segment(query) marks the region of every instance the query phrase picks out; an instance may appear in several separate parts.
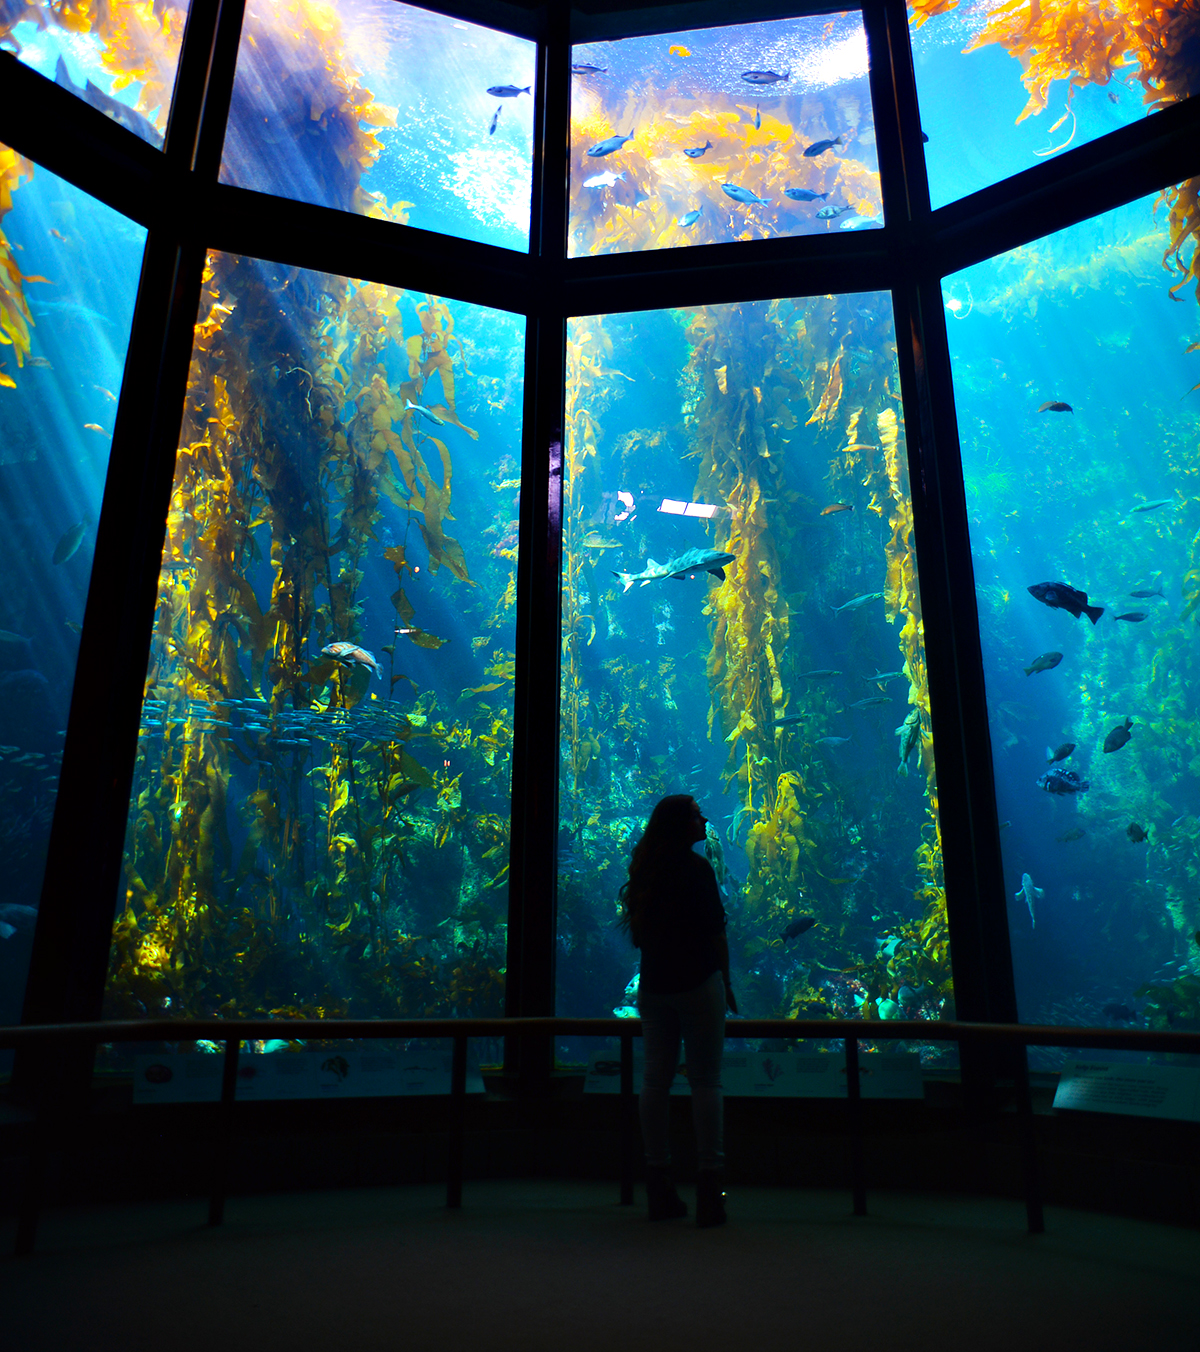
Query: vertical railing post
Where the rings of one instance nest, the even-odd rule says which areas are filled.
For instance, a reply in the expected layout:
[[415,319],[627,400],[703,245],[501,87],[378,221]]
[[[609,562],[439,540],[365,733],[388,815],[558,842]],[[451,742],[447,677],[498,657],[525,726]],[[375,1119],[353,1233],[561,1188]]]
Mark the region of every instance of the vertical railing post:
[[456,1209],[461,1207],[463,1178],[466,1078],[468,1041],[466,1035],[455,1035],[453,1042],[448,1139],[447,1187],[446,1207]]
[[861,1216],[867,1215],[865,1186],[862,1115],[859,1054],[857,1038],[849,1036],[844,1039],[847,1088],[853,1203],[854,1215]]
[[622,1033],[620,1037],[620,1128],[621,1172],[620,1205],[632,1205],[634,1200],[634,1172],[636,1152],[635,1103],[633,1087],[633,1035]]
[[1016,1103],[1026,1203],[1028,1230],[1030,1234],[1042,1234],[1045,1230],[1041,1185],[1028,1064],[1028,1047],[1022,1045],[1014,1061]]
[[208,1222],[209,1226],[223,1225],[233,1116],[241,1038],[226,1038],[225,1045],[221,1096],[217,1129],[215,1134]]

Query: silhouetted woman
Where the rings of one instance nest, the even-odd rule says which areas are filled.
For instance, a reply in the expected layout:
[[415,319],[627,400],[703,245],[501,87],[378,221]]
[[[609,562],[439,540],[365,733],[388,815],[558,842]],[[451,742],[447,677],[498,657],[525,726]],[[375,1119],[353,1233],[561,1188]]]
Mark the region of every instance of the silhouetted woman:
[[696,1221],[700,1228],[724,1223],[722,1094],[720,1076],[726,1008],[738,1012],[730,985],[725,913],[711,864],[691,848],[705,839],[706,819],[691,795],[672,795],[658,802],[631,857],[628,880],[621,890],[622,920],[641,956],[638,1002],[643,1026],[644,1070],[639,1109],[647,1167],[647,1194],[651,1221],[684,1216],[688,1209],[675,1190],[670,1174],[669,1093],[678,1063],[681,1038],[684,1045],[699,1163]]

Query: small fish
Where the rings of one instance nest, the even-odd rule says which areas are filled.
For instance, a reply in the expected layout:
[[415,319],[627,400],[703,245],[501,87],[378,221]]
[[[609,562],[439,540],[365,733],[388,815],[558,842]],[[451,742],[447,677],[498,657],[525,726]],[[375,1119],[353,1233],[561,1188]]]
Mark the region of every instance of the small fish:
[[795,938],[809,930],[818,923],[815,916],[801,916],[791,922],[782,933],[781,938],[785,940]]
[[1087,834],[1085,829],[1079,826],[1066,830],[1054,838],[1060,843],[1070,843],[1082,838]]
[[708,148],[712,148],[712,142],[707,140],[703,146],[686,148],[683,149],[683,154],[692,159],[697,159],[703,156]]
[[689,49],[681,45],[674,45],[669,48],[668,53],[669,56],[677,56],[683,58],[689,58],[692,54]]
[[1037,786],[1052,795],[1074,794],[1087,791],[1090,787],[1090,783],[1081,779],[1075,772],[1058,767],[1043,774],[1037,781]]
[[1174,505],[1175,499],[1162,499],[1141,503],[1136,505],[1129,510],[1133,513],[1142,513],[1156,510],[1162,507]]
[[882,215],[857,215],[842,223],[839,228],[843,230],[856,230],[883,224]]
[[1132,718],[1126,717],[1123,723],[1115,726],[1110,730],[1105,739],[1102,749],[1104,753],[1112,753],[1124,746],[1131,740]]
[[1073,412],[1073,407],[1064,402],[1058,401],[1048,401],[1039,407],[1038,413],[1042,413],[1048,411],[1059,413]]
[[759,107],[756,105],[755,111],[754,124],[755,129],[757,130],[761,129],[761,115]]
[[1114,1021],[1129,1022],[1137,1017],[1136,1012],[1123,1003],[1111,1002],[1102,1007],[1101,1013]]
[[816,212],[816,218],[824,220],[831,220],[835,219],[840,215],[851,209],[849,206],[838,207],[833,205],[827,205]]
[[419,413],[435,425],[440,426],[444,426],[444,420],[438,417],[429,410],[421,406],[414,403],[410,400],[406,400],[405,412],[410,411]]
[[1119,103],[1119,97],[1115,92],[1109,91],[1107,95],[1108,100],[1115,105]]
[[1148,616],[1148,612],[1144,611],[1132,611],[1114,617],[1114,621],[1124,621],[1132,623],[1139,623],[1145,620]]
[[654,581],[669,578],[684,580],[702,572],[708,572],[724,581],[725,577],[724,566],[734,560],[734,554],[708,549],[692,548],[660,565],[652,559],[648,559],[646,567],[641,573],[631,574],[614,570],[614,574],[623,581],[626,592],[638,582],[643,587]]
[[872,682],[883,682],[902,677],[906,675],[905,671],[903,669],[891,672],[877,672],[869,676],[864,677],[865,680]]
[[689,228],[698,221],[702,213],[702,209],[696,209],[677,219],[677,224],[683,228]]
[[1028,908],[1031,920],[1031,928],[1035,927],[1034,900],[1042,898],[1045,890],[1034,886],[1031,876],[1026,872],[1022,876],[1020,889],[1014,895],[1015,900],[1024,900]]
[[820,745],[828,745],[832,746],[841,745],[849,742],[852,739],[848,737],[830,736],[826,736],[815,740],[815,744]]
[[592,529],[584,537],[582,541],[583,546],[590,549],[608,549],[621,547],[619,542],[605,537],[598,531]]
[[854,709],[861,709],[891,704],[892,700],[888,697],[883,695],[877,696],[870,696],[851,703],[848,707]]
[[800,674],[800,679],[827,679],[840,676],[844,673],[840,670],[830,669],[815,669]]
[[586,153],[591,157],[604,157],[620,149],[624,144],[633,139],[634,134],[632,131],[628,136],[614,135],[593,145]]
[[790,68],[787,72],[781,74],[770,70],[752,70],[743,72],[741,78],[749,83],[762,86],[769,85],[789,79],[791,74]]
[[27,365],[34,367],[52,370],[54,369],[52,363],[46,358],[42,356],[34,356],[27,359]]
[[914,750],[920,747],[921,737],[920,710],[914,706],[910,711],[905,720],[895,731],[900,738],[898,774],[908,776],[908,762]]
[[1030,666],[1024,668],[1026,676],[1052,669],[1058,665],[1063,659],[1063,653],[1051,651],[1040,655],[1034,659]]
[[750,190],[739,185],[728,183],[723,183],[722,188],[726,195],[738,202],[745,204],[755,203],[769,205],[769,200],[760,198]]
[[83,426],[85,430],[92,431],[104,435],[109,435],[101,425],[93,423],[85,423]]
[[54,237],[63,242],[67,242],[67,237],[61,233],[57,228],[50,228],[49,233],[50,236]]
[[804,157],[813,158],[836,146],[844,146],[841,133],[835,139],[822,140],[812,144],[803,151]]
[[78,635],[82,635],[82,625],[76,621],[70,620],[65,620],[64,623],[71,631]]
[[885,592],[866,593],[856,597],[837,607],[830,607],[835,615],[846,610],[855,610],[875,600],[885,599]]
[[792,200],[800,202],[817,201],[823,201],[828,198],[831,190],[824,193],[818,193],[802,188],[788,188],[784,190],[784,195]]
[[928,135],[922,130],[920,134],[921,134],[921,139],[923,143],[928,143],[929,139]]
[[1132,598],[1139,599],[1148,599],[1154,597],[1161,597],[1165,600],[1165,595],[1160,584],[1155,590],[1146,589],[1132,590],[1129,594]]
[[610,171],[606,171],[584,180],[582,186],[589,189],[612,187],[616,182],[625,180],[625,171],[614,173]]
[[487,88],[487,93],[493,97],[506,98],[518,97],[521,93],[530,94],[531,86],[517,87],[513,85],[499,85]]
[[1125,832],[1132,843],[1142,843],[1148,839],[1147,833],[1138,823],[1130,823]]
[[808,715],[788,715],[774,720],[776,727],[795,725],[807,720]]
[[608,68],[603,68],[589,64],[579,63],[571,65],[571,73],[581,75],[589,75],[597,73],[606,73]]
[[2,903],[0,907],[0,939],[10,939],[19,934],[32,934],[36,925],[38,912],[35,908],[16,903]]
[[71,527],[61,536],[56,545],[52,557],[52,563],[56,565],[66,562],[76,553],[82,541],[86,527],[86,521],[81,521]]
[[107,388],[94,385],[91,387],[112,402],[117,402],[117,396]]
[[[342,641],[327,645],[321,649],[321,656],[331,658],[340,663],[348,666],[361,665],[373,670],[377,678],[382,679],[382,668],[373,655],[359,645]],[[262,725],[247,723],[243,726],[250,731],[266,731]]]
[[1094,625],[1105,611],[1103,607],[1089,606],[1087,594],[1063,582],[1045,582],[1029,586],[1027,590],[1036,599],[1053,609],[1063,609],[1077,619],[1085,612]]
[[497,127],[498,121],[502,111],[503,105],[498,105],[489,123],[488,132],[489,135],[494,135]]
[[849,504],[839,503],[833,503],[823,508],[820,513],[822,517],[844,512],[850,512],[854,510],[853,506]]
[[1068,758],[1076,748],[1076,744],[1072,743],[1065,743],[1054,749],[1047,747],[1047,764],[1054,764]]

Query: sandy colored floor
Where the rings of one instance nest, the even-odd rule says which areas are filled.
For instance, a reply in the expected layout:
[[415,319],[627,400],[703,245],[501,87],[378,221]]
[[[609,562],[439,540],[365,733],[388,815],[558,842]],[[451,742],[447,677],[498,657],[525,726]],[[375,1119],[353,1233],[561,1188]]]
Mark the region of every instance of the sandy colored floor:
[[[231,1198],[224,1228],[206,1229],[202,1202],[48,1211],[32,1258],[0,1260],[0,1326],[4,1346],[16,1352],[96,1352],[372,1349],[634,1352],[643,1348],[929,1352],[965,1346],[983,1352],[1073,1351],[1200,1350],[1200,1233],[1050,1208],[1045,1236],[1029,1237],[1020,1203],[882,1193],[870,1196],[871,1216],[852,1218],[846,1195],[751,1188],[730,1195],[731,1223],[722,1230],[697,1231],[688,1221],[651,1226],[640,1211],[614,1205],[615,1188],[590,1183],[510,1182],[468,1183],[462,1211],[447,1212],[440,1189],[424,1187]],[[12,1226],[0,1224],[0,1239],[11,1253]]]

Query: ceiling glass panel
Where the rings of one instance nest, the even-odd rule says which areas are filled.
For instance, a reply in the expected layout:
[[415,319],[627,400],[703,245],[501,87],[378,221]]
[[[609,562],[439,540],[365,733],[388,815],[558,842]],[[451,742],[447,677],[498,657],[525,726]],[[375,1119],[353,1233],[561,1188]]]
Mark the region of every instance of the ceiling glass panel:
[[15,52],[19,59],[158,148],[162,146],[167,125],[181,45],[189,7],[188,0],[154,0],[150,3],[137,3],[133,0],[110,0],[98,5],[34,3],[7,3],[0,6],[0,44]]
[[18,1023],[36,920],[92,563],[92,557],[145,240],[146,230],[0,144],[0,201],[12,198],[0,224],[0,839],[3,843],[4,884],[0,897],[0,1023]]
[[[1200,1026],[1200,871],[1200,663],[1195,640],[1200,601],[1200,381],[1195,278],[1180,278],[1164,204],[1151,196],[949,277],[944,281],[980,616],[1019,1016],[1031,1023],[1179,1028]],[[1031,1048],[1041,1065],[1063,1054]],[[1187,194],[1173,195],[1180,213],[1189,211]]]
[[1168,37],[1169,25],[1180,23],[1178,11],[1136,2],[1112,7],[1058,0],[1033,5],[990,0],[937,13],[943,1],[909,3],[913,21],[912,39],[932,204],[939,207],[1144,117],[1154,109],[1200,90],[1200,66],[1194,46]]
[[856,294],[577,318],[569,326],[568,431],[565,473],[559,885],[558,1010],[565,1015],[633,1014],[639,956],[615,921],[629,857],[655,802],[668,793],[693,793],[711,821],[707,849],[724,894],[739,1009],[747,1016],[937,1017],[952,1011],[952,994],[919,597],[890,300],[886,294]]
[[569,252],[573,256],[809,234],[883,224],[864,28],[858,12],[577,45],[573,50]]
[[289,198],[396,221],[445,234],[521,250],[528,247],[532,162],[532,107],[536,43],[390,0],[336,0],[335,5],[306,0],[251,0],[247,5],[221,174],[224,182]]
[[434,296],[214,252],[202,293],[151,646],[106,1004],[109,1016],[333,1013],[404,1016],[501,1013],[504,987],[515,595],[524,319]]

